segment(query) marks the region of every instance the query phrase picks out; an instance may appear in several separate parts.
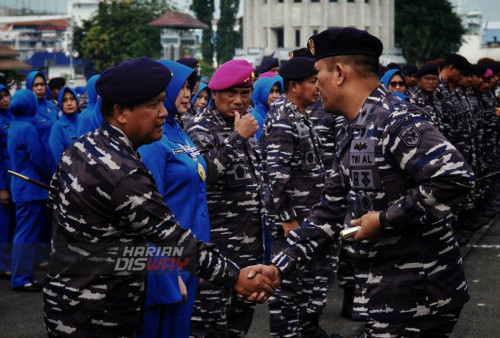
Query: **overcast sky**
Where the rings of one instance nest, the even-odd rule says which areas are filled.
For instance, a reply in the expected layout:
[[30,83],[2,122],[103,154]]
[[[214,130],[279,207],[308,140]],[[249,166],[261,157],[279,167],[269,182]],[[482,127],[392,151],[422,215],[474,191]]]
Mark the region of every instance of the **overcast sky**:
[[[483,14],[484,20],[493,21],[500,21],[500,0],[449,0],[455,8],[456,11],[459,7],[463,13],[476,9],[480,10]],[[0,0],[0,5],[18,9],[25,8],[29,8],[38,11],[55,12],[61,14],[66,13],[68,0]],[[182,8],[186,8],[190,7],[185,3],[191,3],[191,0],[170,0],[170,2]]]

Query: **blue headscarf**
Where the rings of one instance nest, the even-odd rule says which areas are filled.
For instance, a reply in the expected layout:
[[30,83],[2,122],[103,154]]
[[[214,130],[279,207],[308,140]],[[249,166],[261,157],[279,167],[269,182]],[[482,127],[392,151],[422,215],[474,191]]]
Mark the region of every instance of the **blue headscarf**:
[[[404,73],[399,69],[391,69],[387,71],[386,71],[381,78],[381,83],[386,87],[384,88],[388,89],[389,83],[393,76],[397,74],[401,76],[404,82],[406,81]],[[409,97],[403,93],[395,91],[390,92],[399,97],[403,100],[405,100]]]
[[270,92],[272,88],[277,83],[281,94],[283,91],[283,78],[279,75],[272,77],[263,77],[258,79],[253,85],[254,89],[251,97],[254,104],[254,107],[251,113],[252,116],[257,120],[259,128],[255,134],[258,140],[262,131],[263,127],[269,108],[267,102]]
[[173,74],[171,79],[165,90],[166,98],[164,105],[168,112],[168,115],[166,119],[167,123],[173,123],[175,115],[178,113],[175,104],[176,99],[185,82],[188,81],[190,90],[192,91],[195,85],[197,75],[195,70],[191,68],[172,60],[166,60],[162,59],[156,61],[167,67]]

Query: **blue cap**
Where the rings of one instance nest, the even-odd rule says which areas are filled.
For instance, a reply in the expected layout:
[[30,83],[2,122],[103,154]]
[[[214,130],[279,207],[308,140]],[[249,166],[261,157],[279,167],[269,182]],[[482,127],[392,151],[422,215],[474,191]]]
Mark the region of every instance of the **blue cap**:
[[134,59],[125,61],[116,66],[106,69],[99,77],[96,83],[95,87],[99,95],[111,103],[130,105],[140,103],[152,98],[165,90],[172,76],[171,71],[165,66],[147,57],[141,57]]

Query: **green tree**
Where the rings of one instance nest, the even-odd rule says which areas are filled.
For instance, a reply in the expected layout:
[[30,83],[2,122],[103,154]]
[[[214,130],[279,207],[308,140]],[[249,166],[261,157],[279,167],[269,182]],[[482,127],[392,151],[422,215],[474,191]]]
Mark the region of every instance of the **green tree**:
[[158,59],[161,55],[160,29],[146,25],[168,10],[165,0],[135,0],[113,1],[105,0],[100,2],[96,16],[84,23],[82,27],[76,29],[73,39],[73,45],[84,59],[95,61],[96,70],[101,71],[124,60],[144,56]]
[[452,6],[448,0],[395,0],[395,40],[397,45],[403,49],[403,53],[408,63],[415,64],[420,64],[426,61],[446,56],[448,53],[457,51],[461,43],[461,38],[465,31],[461,24],[461,20],[452,10]]
[[220,18],[217,26],[216,47],[218,64],[221,64],[233,58],[235,53],[235,49],[241,46],[241,33],[234,30],[234,26],[236,21],[236,17],[239,7],[239,0],[220,0]]
[[201,46],[202,58],[205,63],[212,65],[213,63],[214,48],[213,39],[212,21],[215,8],[214,4],[214,0],[194,0],[190,8],[195,14],[198,20],[208,25],[210,29],[204,30],[203,29]]

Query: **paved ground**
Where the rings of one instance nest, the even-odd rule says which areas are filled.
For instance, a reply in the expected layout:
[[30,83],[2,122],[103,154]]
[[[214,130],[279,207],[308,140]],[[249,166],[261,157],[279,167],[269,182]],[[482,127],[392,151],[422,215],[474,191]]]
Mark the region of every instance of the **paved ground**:
[[[463,248],[465,268],[469,284],[471,299],[465,306],[458,323],[451,338],[462,338],[479,337],[492,338],[500,336],[498,325],[500,318],[500,215],[496,219],[476,232],[469,245]],[[5,280],[0,280],[0,338],[23,338],[46,337],[42,316],[42,296],[40,292],[35,294],[14,292],[10,289],[9,282]],[[343,334],[347,338],[358,337],[362,331],[362,324],[343,319],[339,316],[342,294],[338,288],[334,287],[330,294],[327,307],[321,321],[322,326],[330,332],[337,332]],[[267,305],[259,305],[251,328],[248,337],[253,338],[265,337],[269,335]],[[43,272],[37,272],[37,278],[43,281]]]

